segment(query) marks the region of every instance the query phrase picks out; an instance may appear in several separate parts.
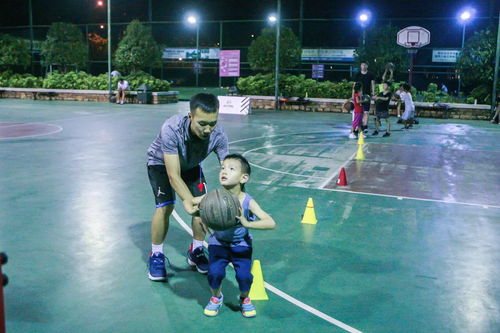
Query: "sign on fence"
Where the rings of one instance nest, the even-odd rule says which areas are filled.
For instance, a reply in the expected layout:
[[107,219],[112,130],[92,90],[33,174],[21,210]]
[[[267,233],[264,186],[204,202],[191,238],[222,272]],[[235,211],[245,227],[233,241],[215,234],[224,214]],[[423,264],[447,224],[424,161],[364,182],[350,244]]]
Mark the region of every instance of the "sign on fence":
[[452,63],[456,63],[459,55],[460,54],[460,50],[442,50],[434,49],[432,52],[432,62],[441,62]]
[[250,114],[251,110],[250,105],[250,98],[242,96],[218,96],[220,106],[219,107],[219,113],[224,114],[231,114],[246,115]]
[[219,62],[219,77],[240,77],[240,50],[221,50],[219,54],[220,57]]
[[312,78],[315,79],[323,79],[324,77],[324,65],[322,64],[313,64],[312,67]]

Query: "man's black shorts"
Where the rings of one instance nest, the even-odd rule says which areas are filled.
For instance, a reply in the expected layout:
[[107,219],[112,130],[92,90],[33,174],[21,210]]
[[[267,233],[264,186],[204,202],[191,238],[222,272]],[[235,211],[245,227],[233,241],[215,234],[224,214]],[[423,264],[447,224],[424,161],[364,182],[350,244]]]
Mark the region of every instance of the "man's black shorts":
[[[155,197],[156,207],[160,207],[175,203],[175,192],[169,181],[165,165],[148,165],[148,174],[151,186]],[[188,170],[181,172],[181,178],[183,179],[193,196],[200,196],[206,193],[206,182],[201,167],[198,166]]]

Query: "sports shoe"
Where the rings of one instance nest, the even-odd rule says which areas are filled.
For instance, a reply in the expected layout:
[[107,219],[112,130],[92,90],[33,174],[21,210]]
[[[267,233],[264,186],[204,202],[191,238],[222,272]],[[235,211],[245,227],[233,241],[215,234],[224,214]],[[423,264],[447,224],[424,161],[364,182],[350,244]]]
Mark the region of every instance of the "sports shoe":
[[376,136],[380,133],[379,132],[375,130],[372,134],[372,136]]
[[356,135],[354,133],[350,133],[349,136],[350,139],[356,139]]
[[211,297],[208,304],[206,306],[204,310],[204,313],[206,316],[213,317],[217,315],[223,303],[223,296],[222,293],[220,298],[215,297]]
[[208,271],[208,260],[205,254],[204,249],[204,248],[200,246],[193,250],[191,244],[191,246],[187,253],[187,261],[190,266],[195,266],[198,272],[202,274],[206,274]]
[[149,279],[155,281],[165,281],[167,276],[167,275],[165,267],[165,255],[162,253],[156,252],[152,254],[150,254],[148,266],[149,269],[148,276]]
[[250,298],[245,298],[240,304],[241,312],[244,317],[248,318],[255,317],[256,315],[256,311],[254,306],[251,302]]
[[387,137],[391,135],[389,134],[391,133],[387,132],[385,133],[384,133],[383,137]]

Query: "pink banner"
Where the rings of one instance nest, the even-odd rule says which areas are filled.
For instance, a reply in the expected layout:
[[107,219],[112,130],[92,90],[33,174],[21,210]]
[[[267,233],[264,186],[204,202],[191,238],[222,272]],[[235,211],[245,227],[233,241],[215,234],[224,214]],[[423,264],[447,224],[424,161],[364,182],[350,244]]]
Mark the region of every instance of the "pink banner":
[[219,73],[220,77],[240,77],[240,50],[221,50],[219,54]]

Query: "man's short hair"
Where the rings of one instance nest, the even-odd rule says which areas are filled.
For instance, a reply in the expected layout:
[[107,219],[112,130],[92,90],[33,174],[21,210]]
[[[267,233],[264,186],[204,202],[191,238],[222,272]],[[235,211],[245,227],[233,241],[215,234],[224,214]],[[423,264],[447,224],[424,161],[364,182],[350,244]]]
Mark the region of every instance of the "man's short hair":
[[369,62],[367,61],[361,61],[360,65],[364,63],[366,66],[369,66]]
[[122,82],[125,80],[123,78],[118,78],[120,79],[117,81]]
[[391,87],[391,82],[387,81],[384,81],[383,84],[387,84],[388,87]]
[[207,113],[214,113],[218,111],[219,107],[219,103],[218,98],[214,95],[210,93],[199,93],[195,95],[190,99],[190,109],[192,113],[199,108],[203,111]]

